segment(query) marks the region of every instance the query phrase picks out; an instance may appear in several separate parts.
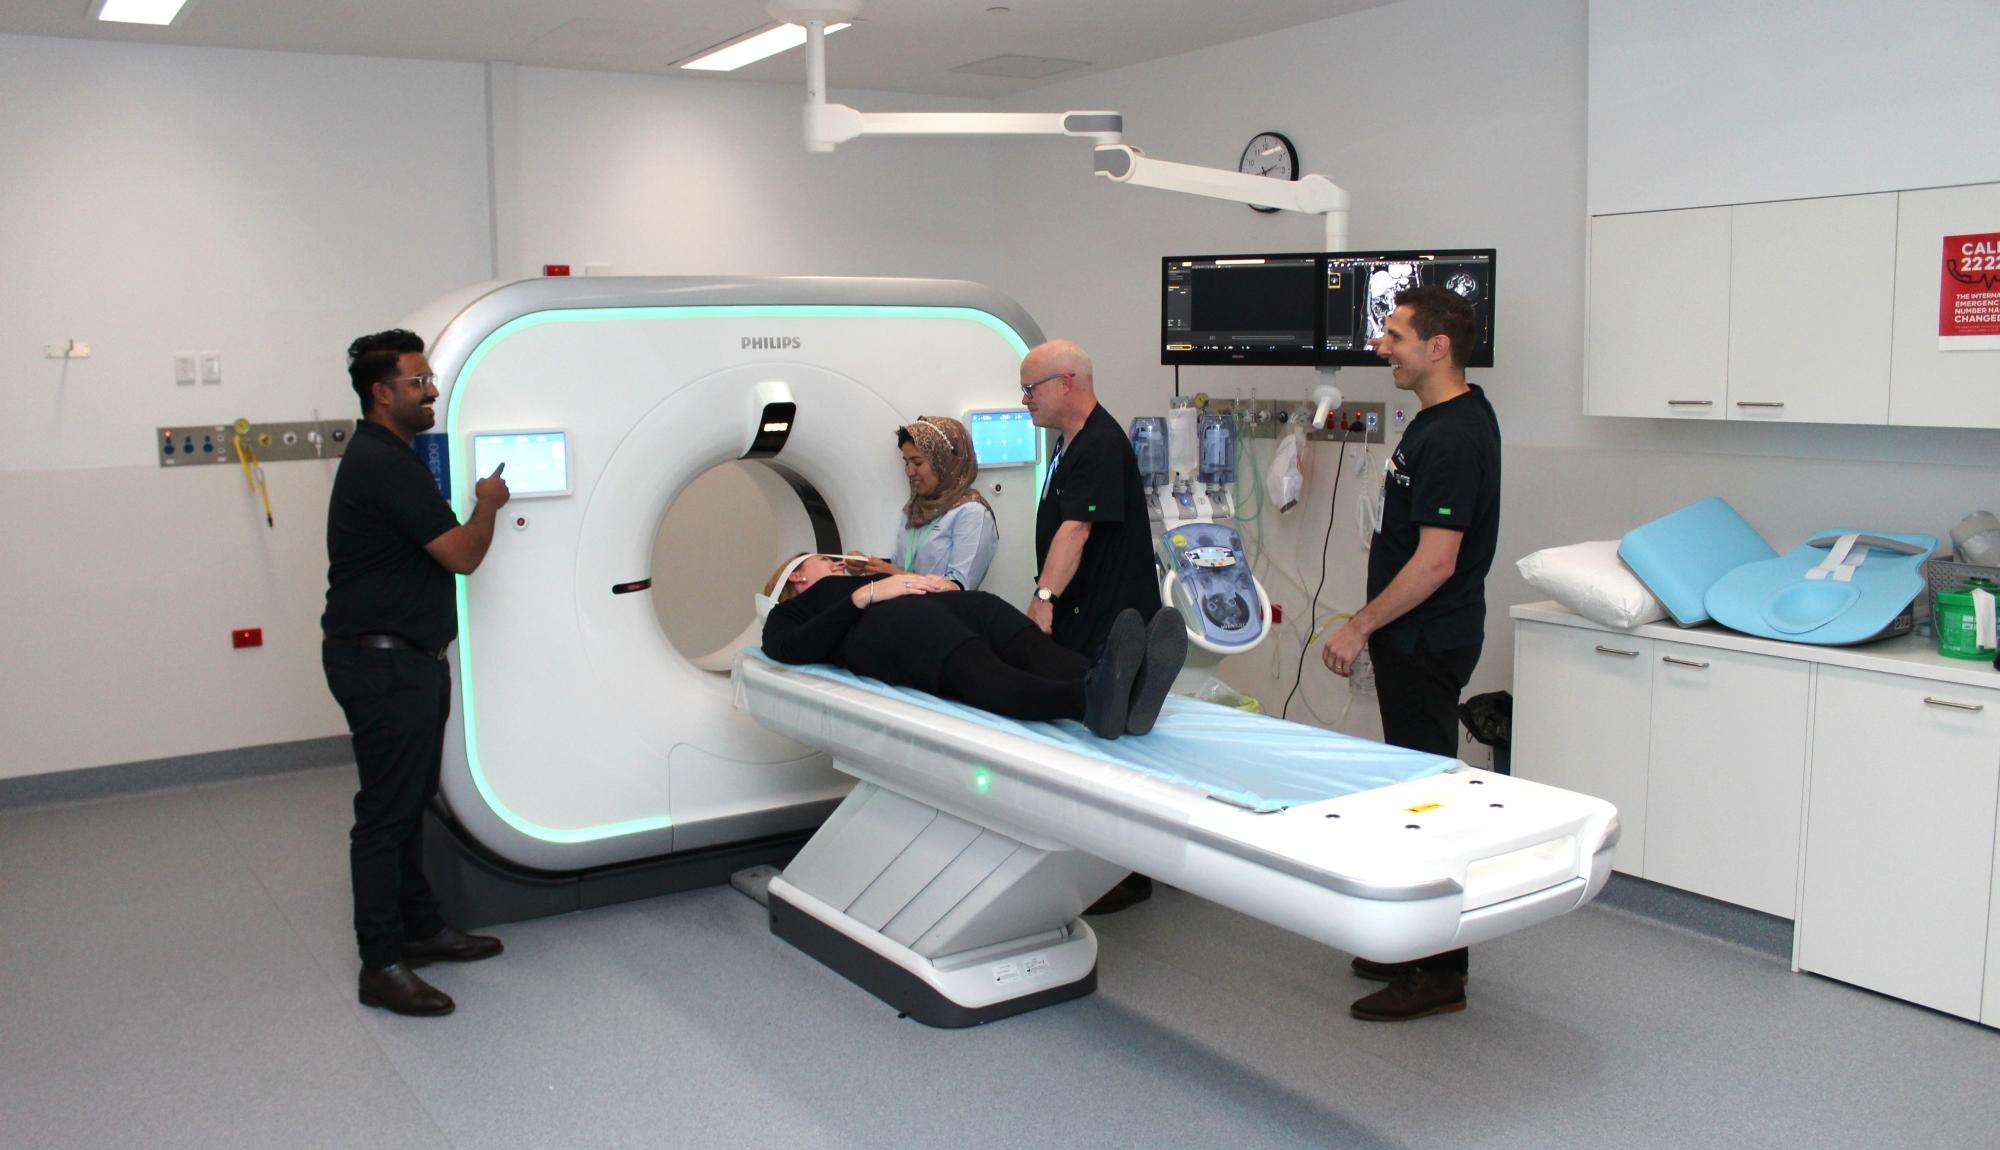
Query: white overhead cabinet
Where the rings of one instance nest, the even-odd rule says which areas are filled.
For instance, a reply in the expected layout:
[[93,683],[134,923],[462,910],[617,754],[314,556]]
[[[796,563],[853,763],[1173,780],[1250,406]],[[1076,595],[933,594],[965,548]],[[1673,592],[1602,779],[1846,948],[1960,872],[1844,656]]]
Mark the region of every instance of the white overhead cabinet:
[[1886,423],[1889,412],[1891,333],[1896,278],[1897,197],[1894,193],[1745,205],[1732,208],[1728,351],[1728,418],[1744,420],[1872,424]]
[[2000,428],[2000,351],[1944,351],[1939,348],[1939,290],[1943,269],[1943,241],[1946,236],[2000,232],[2000,185],[1992,184],[1901,193],[1900,202],[1890,422],[1897,425]]
[[2000,350],[1939,351],[1937,335],[1943,237],[2000,231],[2000,184],[1593,217],[1590,223],[1587,410],[1591,415],[1869,425],[2000,427]]
[[1729,207],[1599,217],[1592,220],[1589,258],[1588,411],[1591,415],[1718,419],[1726,417],[1730,282],[1730,211]]

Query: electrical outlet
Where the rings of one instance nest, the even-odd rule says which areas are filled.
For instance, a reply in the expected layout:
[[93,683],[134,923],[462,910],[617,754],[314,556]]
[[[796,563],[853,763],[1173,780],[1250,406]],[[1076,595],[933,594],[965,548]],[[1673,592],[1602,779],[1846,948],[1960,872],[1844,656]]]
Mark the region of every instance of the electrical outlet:
[[200,375],[202,383],[206,385],[219,385],[222,381],[222,366],[219,352],[209,351],[200,352]]

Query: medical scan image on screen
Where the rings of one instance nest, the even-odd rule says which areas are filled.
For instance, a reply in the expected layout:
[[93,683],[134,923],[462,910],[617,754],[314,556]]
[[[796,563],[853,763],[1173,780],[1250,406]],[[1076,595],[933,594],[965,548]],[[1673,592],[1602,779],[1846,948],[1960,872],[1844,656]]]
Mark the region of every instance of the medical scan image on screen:
[[1414,287],[1434,284],[1446,287],[1472,303],[1478,325],[1478,336],[1469,363],[1472,367],[1492,364],[1494,252],[1490,250],[1364,253],[1335,253],[1326,257],[1325,309],[1322,363],[1363,365],[1373,361],[1372,342],[1382,335],[1386,321],[1394,311],[1396,294]]
[[565,431],[529,431],[474,435],[473,443],[475,476],[482,478],[491,475],[501,464],[505,464],[504,478],[513,497],[568,494],[570,487]]

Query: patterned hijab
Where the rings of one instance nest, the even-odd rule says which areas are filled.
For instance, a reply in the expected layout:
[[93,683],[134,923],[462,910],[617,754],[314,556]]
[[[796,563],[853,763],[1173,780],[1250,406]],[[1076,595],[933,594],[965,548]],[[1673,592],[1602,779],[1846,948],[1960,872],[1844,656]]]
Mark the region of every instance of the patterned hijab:
[[938,481],[936,488],[931,494],[923,496],[912,495],[904,507],[905,524],[910,528],[921,528],[956,507],[969,502],[977,502],[991,511],[990,505],[971,487],[977,476],[977,464],[970,435],[963,423],[950,417],[922,417],[900,428],[898,436],[906,434],[918,452],[929,464]]

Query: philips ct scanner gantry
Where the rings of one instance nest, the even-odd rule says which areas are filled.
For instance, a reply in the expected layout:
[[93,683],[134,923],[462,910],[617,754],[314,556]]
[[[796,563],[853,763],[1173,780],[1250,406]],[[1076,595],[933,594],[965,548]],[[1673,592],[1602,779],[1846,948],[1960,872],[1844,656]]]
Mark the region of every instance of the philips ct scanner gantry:
[[[475,578],[459,578],[454,707],[440,788],[448,816],[431,824],[457,852],[431,851],[443,897],[484,889],[498,907],[469,917],[494,922],[720,881],[732,867],[784,858],[809,831],[812,837],[768,887],[772,931],[915,1019],[940,1027],[976,1024],[1087,993],[1095,986],[1096,938],[1079,913],[1131,869],[1331,945],[1380,960],[1408,959],[1501,935],[1583,905],[1607,880],[1619,823],[1609,803],[1439,758],[1176,696],[1151,735],[1105,743],[1056,723],[1020,723],[826,667],[784,667],[761,656],[755,624],[720,650],[690,658],[666,639],[653,598],[680,610],[749,612],[753,587],[734,589],[735,603],[680,603],[653,568],[653,544],[666,511],[694,479],[716,466],[745,459],[779,516],[782,551],[886,551],[905,493],[893,430],[924,413],[1018,413],[1018,362],[1042,336],[1017,304],[981,286],[955,281],[864,279],[552,279],[479,288],[439,303],[411,326],[429,339],[445,417],[442,438],[425,444],[463,515],[476,477],[504,458],[515,486],[505,538]],[[1047,456],[1039,437],[1014,471],[982,468],[979,485],[997,515],[1002,541],[985,587],[1018,604],[1033,585],[1033,517]],[[596,894],[542,896],[577,876],[600,881]]]
[[[440,788],[451,817],[484,853],[516,868],[565,874],[815,827],[848,788],[820,751],[767,731],[731,705],[725,672],[731,649],[697,661],[664,637],[652,601],[674,589],[654,583],[654,542],[666,511],[695,478],[740,459],[777,514],[784,550],[891,552],[891,529],[908,494],[893,431],[921,415],[1018,407],[1018,361],[1041,335],[1017,304],[983,287],[954,281],[851,279],[546,279],[470,289],[430,307],[411,323],[432,349],[453,508],[465,516],[478,475],[492,472],[496,444],[561,473],[541,499],[518,463],[505,472],[513,491],[494,558],[472,579],[458,579],[459,640],[453,653],[455,697]],[[1032,587],[1034,470],[984,472],[980,482],[1006,543],[987,577],[987,588],[1020,603]],[[729,602],[686,606],[751,616],[752,586]]]

